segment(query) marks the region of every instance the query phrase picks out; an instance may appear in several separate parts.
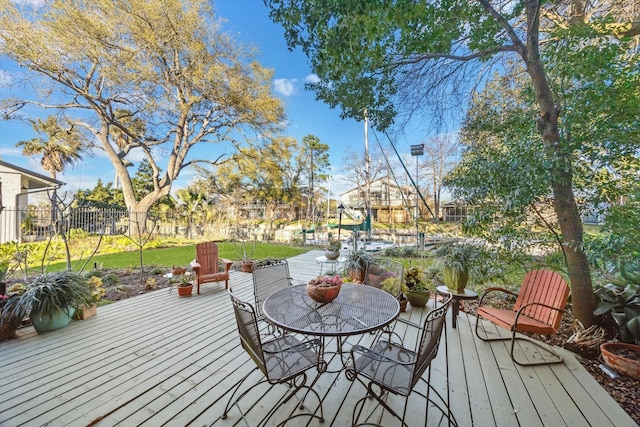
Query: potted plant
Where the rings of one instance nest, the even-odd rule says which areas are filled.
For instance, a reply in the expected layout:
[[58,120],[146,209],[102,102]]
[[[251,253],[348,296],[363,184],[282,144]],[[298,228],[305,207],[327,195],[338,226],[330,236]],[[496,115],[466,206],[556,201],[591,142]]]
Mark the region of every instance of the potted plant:
[[339,240],[330,238],[328,242],[327,248],[326,248],[324,253],[325,257],[329,260],[336,260],[339,256],[340,255],[341,243]]
[[[623,284],[619,283],[609,283],[604,286],[596,288],[595,294],[599,300],[593,315],[610,315],[618,328],[618,338],[623,342],[608,342],[601,344],[600,348],[602,356],[606,363],[619,372],[630,376],[636,379],[640,379],[640,335],[640,285],[636,283],[629,283]],[[640,280],[640,274],[636,277]]]
[[309,281],[306,286],[307,292],[310,298],[319,303],[330,303],[337,297],[340,291],[342,283],[340,276],[336,275],[328,276],[330,275],[322,275],[324,276],[319,276]]
[[443,282],[451,292],[459,293],[463,293],[467,285],[471,268],[473,263],[479,254],[478,248],[474,245],[463,243],[454,243],[440,246],[434,253],[436,260],[435,266],[439,268]]
[[6,275],[8,271],[9,265],[9,261],[7,260],[0,260],[0,295],[4,295],[7,293],[6,290],[6,285],[5,281]]
[[27,288],[22,284],[15,284],[4,294],[0,294],[0,341],[14,337],[17,329],[21,324],[22,318],[11,314],[11,313],[18,301],[20,296]]
[[344,265],[344,269],[349,275],[356,283],[363,283],[367,266],[374,258],[367,252],[363,250],[355,250],[349,254],[346,258]]
[[193,288],[193,283],[190,279],[192,278],[185,273],[178,277],[177,289],[179,297],[191,297]]
[[61,272],[45,273],[38,276],[28,285],[26,290],[13,305],[7,314],[11,317],[23,318],[28,314],[38,333],[64,327],[68,324],[77,308],[84,305],[90,305],[94,302],[90,287],[86,278],[77,273],[66,271]]
[[434,284],[428,280],[427,276],[422,268],[413,266],[407,269],[404,278],[404,283],[402,286],[402,291],[413,307],[424,307],[430,298],[431,291],[434,287]]
[[250,273],[253,271],[253,267],[254,261],[253,257],[257,244],[257,239],[254,235],[254,238],[250,240],[234,240],[233,243],[235,251],[238,257],[241,261],[241,268],[243,272]]
[[88,279],[88,285],[90,289],[92,297],[92,303],[88,305],[82,305],[78,307],[74,314],[73,318],[77,320],[85,320],[96,315],[97,315],[97,304],[106,293],[106,291],[103,286],[103,279],[96,275],[91,275]]

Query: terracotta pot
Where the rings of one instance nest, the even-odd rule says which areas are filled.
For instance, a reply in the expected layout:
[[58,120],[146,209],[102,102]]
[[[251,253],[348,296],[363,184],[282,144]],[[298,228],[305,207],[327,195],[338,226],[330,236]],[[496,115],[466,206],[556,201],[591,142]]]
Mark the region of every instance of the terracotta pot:
[[178,276],[183,274],[186,273],[186,268],[181,267],[177,266],[173,266],[172,269],[172,273],[174,276]]
[[368,274],[366,278],[367,285],[380,289],[382,282],[389,276],[374,274]]
[[617,350],[624,350],[632,352],[636,354],[636,358],[640,359],[640,346],[624,343],[608,342],[601,345],[601,353],[605,363],[620,373],[627,375],[635,379],[640,379],[640,360],[633,360],[617,354]]
[[96,304],[92,304],[91,306],[84,306],[79,308],[74,314],[73,318],[76,320],[85,320],[96,315],[97,313],[97,308]]
[[20,319],[14,319],[5,319],[2,323],[0,327],[0,340],[10,339],[14,337],[17,329],[21,323]]
[[350,270],[349,273],[350,278],[356,283],[363,283],[365,278],[365,275],[366,271],[364,270]]
[[306,288],[308,294],[310,298],[317,302],[322,303],[329,303],[333,301],[338,295],[341,289],[341,285],[337,285],[326,287],[307,284]]
[[252,273],[253,269],[254,263],[253,261],[243,261],[241,264],[241,268],[242,272],[248,273]]
[[190,283],[186,286],[177,286],[178,294],[179,297],[190,297],[192,294],[193,287],[193,283]]

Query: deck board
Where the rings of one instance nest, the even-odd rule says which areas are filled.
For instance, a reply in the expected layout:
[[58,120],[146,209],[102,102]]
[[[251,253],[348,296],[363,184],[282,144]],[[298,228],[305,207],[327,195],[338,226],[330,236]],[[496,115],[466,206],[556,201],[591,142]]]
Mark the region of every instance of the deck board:
[[[18,330],[18,338],[0,343],[0,426],[86,426],[92,423],[98,426],[133,425],[160,426],[212,425],[228,427],[243,424],[235,407],[224,421],[221,416],[234,384],[256,367],[240,346],[230,301],[222,283],[202,285],[201,294],[188,298],[178,298],[176,292],[163,289],[99,308],[97,317],[82,321],[74,321],[64,329],[39,335],[31,327]],[[476,338],[473,329],[476,320],[461,311],[457,329],[451,329],[450,313],[438,357],[433,361],[431,382],[440,393],[449,393],[454,414],[461,426],[550,426],[565,425],[636,426],[631,419],[570,353],[564,352],[565,364],[532,368],[515,366],[508,355],[508,342],[485,343]],[[343,372],[321,374],[316,385],[323,401],[325,424],[309,418],[300,418],[290,425],[341,426],[350,424],[353,405],[366,392],[361,383],[348,381]],[[288,388],[281,386],[270,390],[266,387],[253,389],[241,403],[250,425],[259,424]],[[318,274],[321,267],[314,261],[322,252],[312,251],[289,260],[290,272],[295,280],[303,282]],[[433,410],[425,420],[426,401],[413,394],[409,402],[410,425],[438,425],[440,421]],[[232,271],[230,281],[234,294],[248,301],[253,299],[251,274]],[[276,411],[270,424],[299,411],[294,400]],[[409,307],[401,316],[420,324],[428,310]],[[371,333],[349,338],[345,348],[356,343],[367,345],[375,338]],[[407,342],[415,338],[399,325],[397,330]],[[262,377],[256,370],[246,383],[249,387]],[[385,425],[397,424],[384,413],[380,422]],[[390,403],[400,405],[401,399],[391,396]],[[342,366],[336,357],[329,368]],[[334,340],[328,343],[329,348],[337,348]],[[312,397],[308,407],[318,405]],[[379,410],[373,419],[381,419]]]

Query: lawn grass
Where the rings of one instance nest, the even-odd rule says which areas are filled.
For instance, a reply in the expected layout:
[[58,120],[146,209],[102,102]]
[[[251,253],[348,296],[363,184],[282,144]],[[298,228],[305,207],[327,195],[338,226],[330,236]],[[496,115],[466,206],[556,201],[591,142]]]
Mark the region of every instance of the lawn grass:
[[[190,245],[167,248],[143,249],[143,263],[145,267],[169,267],[177,265],[186,267],[195,258],[195,245]],[[113,269],[136,268],[140,266],[139,251],[128,251],[118,253],[99,255],[93,257],[85,270],[92,269],[95,263],[105,269]],[[253,259],[280,258],[286,258],[301,254],[314,248],[306,247],[306,248],[264,243],[257,243]],[[218,243],[220,256],[232,260],[239,260],[232,243]],[[66,266],[64,262],[50,264],[47,271],[56,271],[63,270]],[[85,261],[74,261],[73,270],[79,270]]]

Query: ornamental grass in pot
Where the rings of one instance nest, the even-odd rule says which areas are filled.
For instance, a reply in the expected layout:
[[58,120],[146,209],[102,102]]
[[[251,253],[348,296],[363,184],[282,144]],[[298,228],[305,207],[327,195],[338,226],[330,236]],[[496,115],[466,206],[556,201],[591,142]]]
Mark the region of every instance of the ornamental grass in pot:
[[367,252],[363,250],[353,250],[346,258],[343,268],[353,280],[354,282],[358,283],[362,283],[364,282],[367,265],[374,259],[372,255]]
[[78,307],[91,305],[94,299],[87,279],[81,275],[73,272],[63,271],[64,272],[45,273],[38,276],[28,285],[26,290],[5,314],[10,317],[21,319],[28,315],[37,331],[42,332],[60,328],[67,325]]
[[449,290],[456,293],[463,293],[467,285],[470,275],[473,271],[474,263],[477,259],[479,255],[479,248],[474,245],[466,243],[454,243],[440,246],[434,253],[436,260],[435,266],[440,270],[442,280]]

